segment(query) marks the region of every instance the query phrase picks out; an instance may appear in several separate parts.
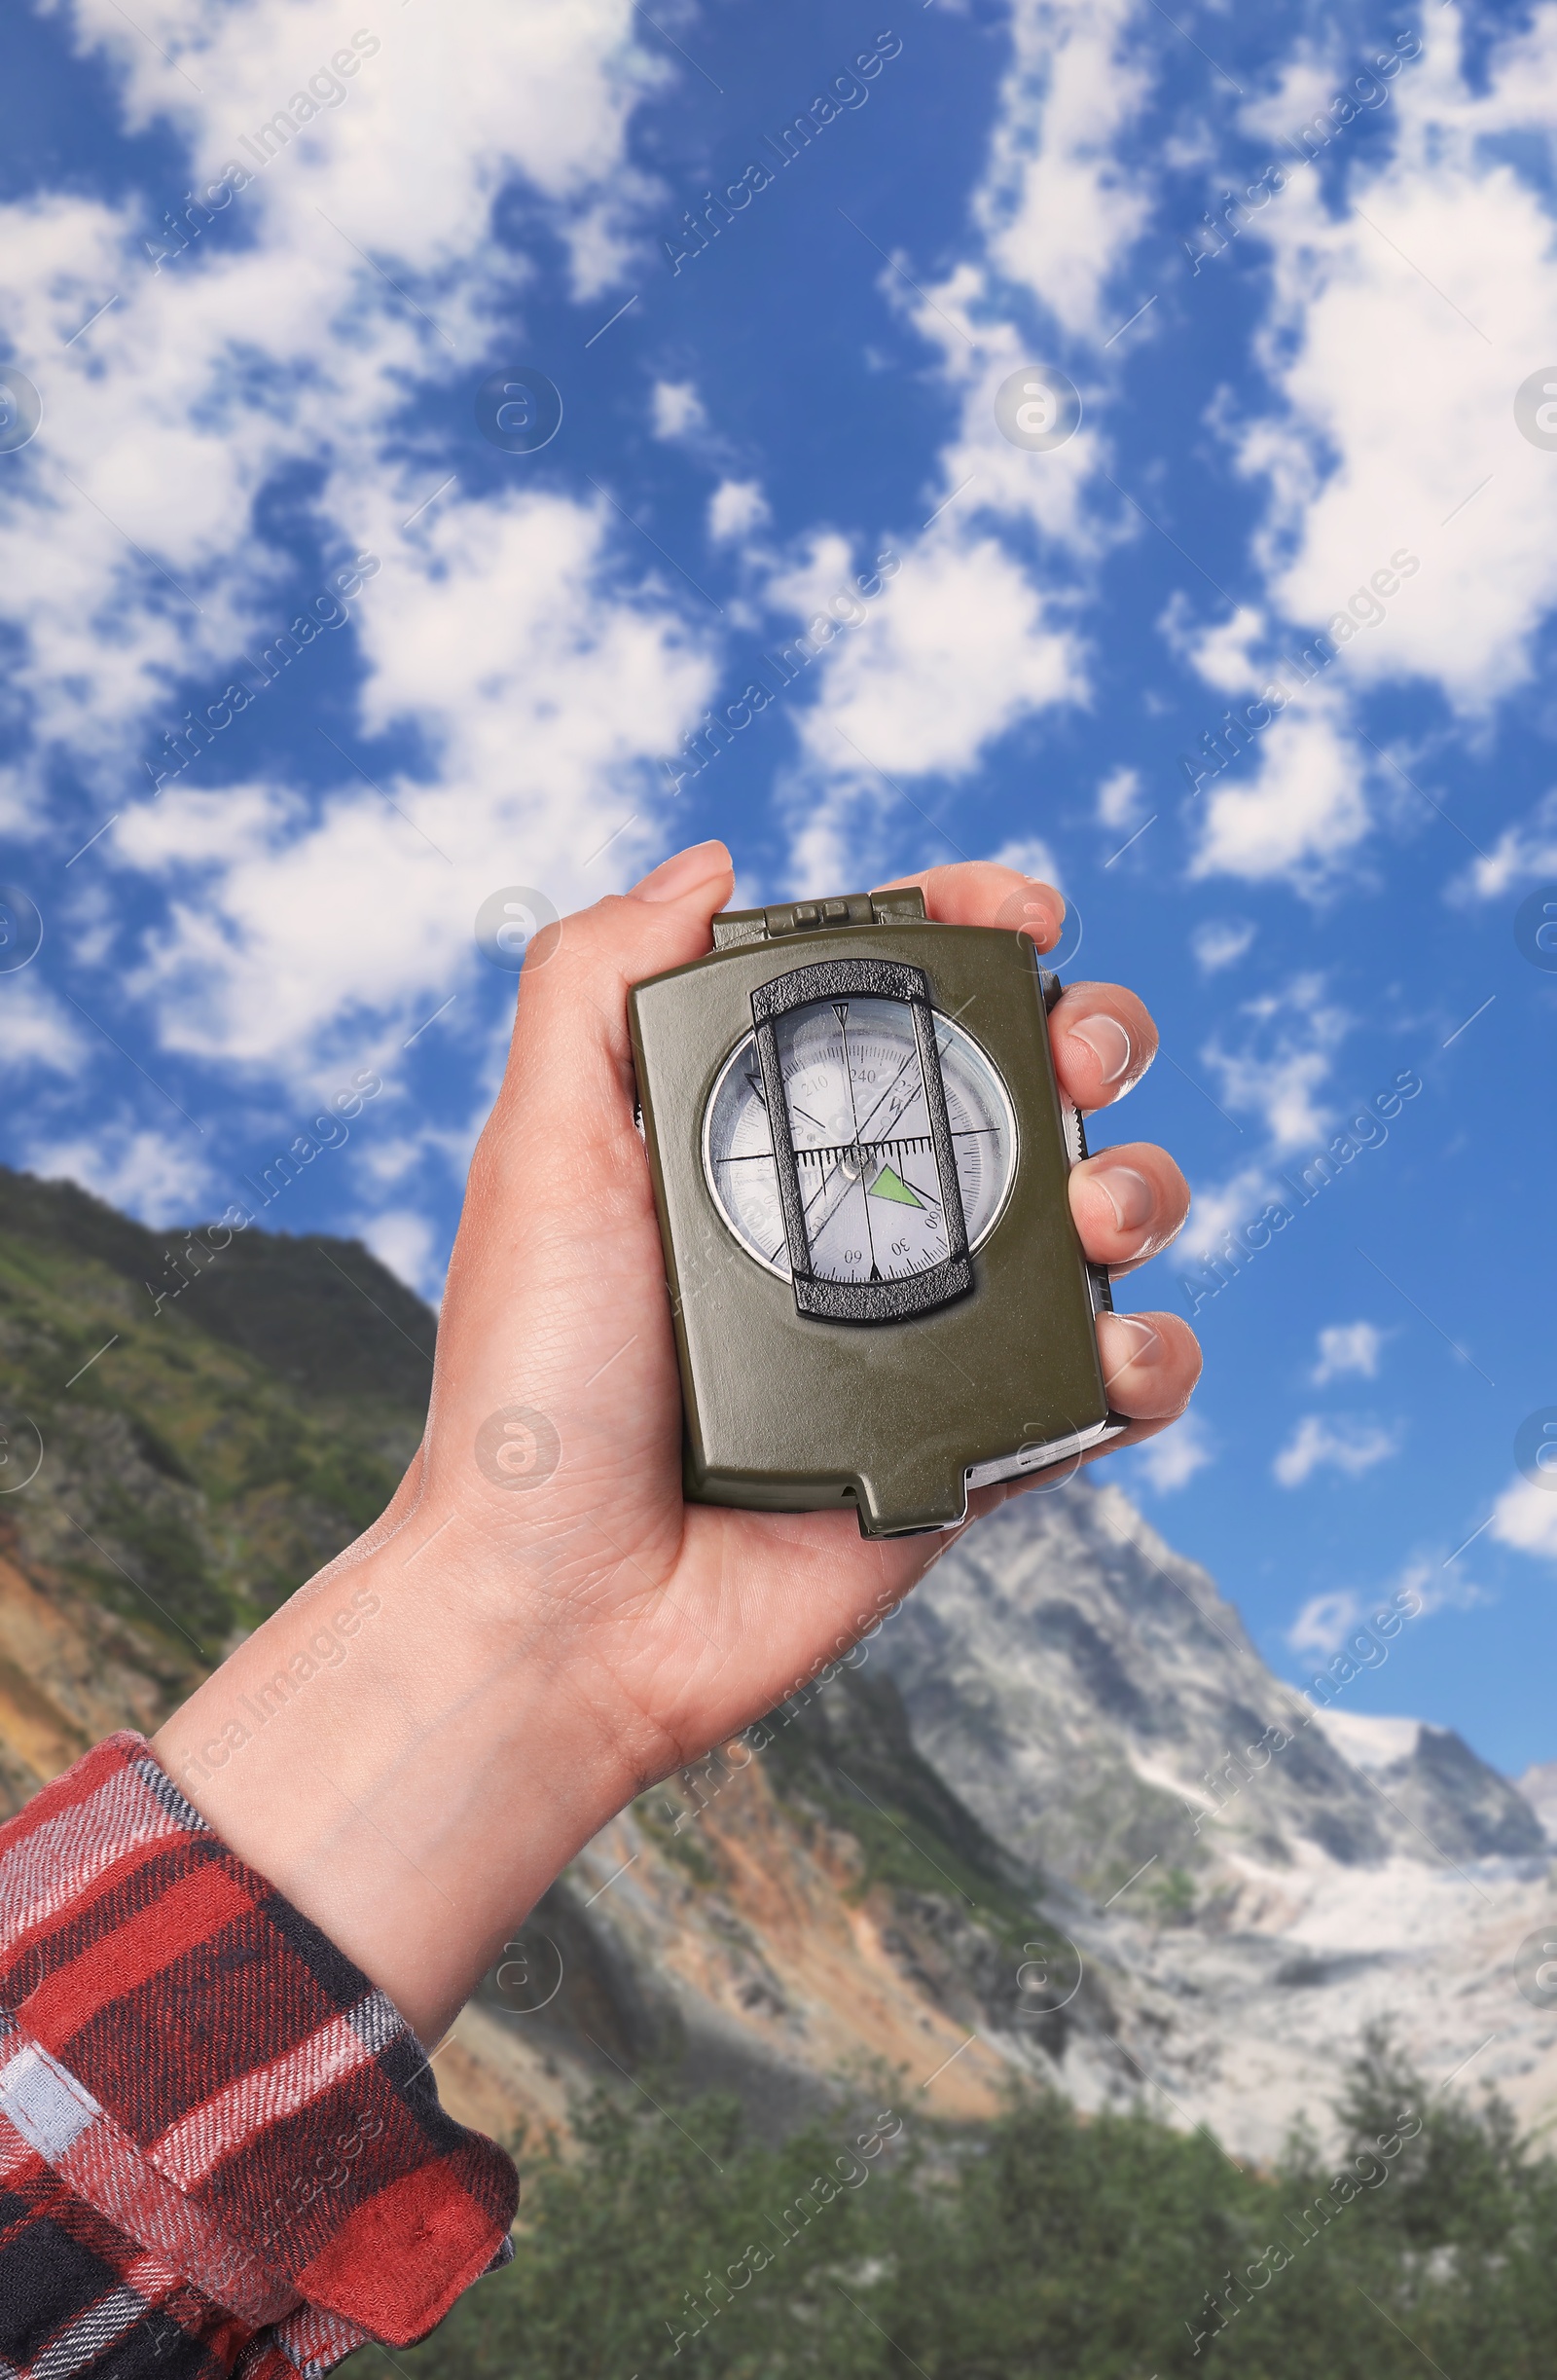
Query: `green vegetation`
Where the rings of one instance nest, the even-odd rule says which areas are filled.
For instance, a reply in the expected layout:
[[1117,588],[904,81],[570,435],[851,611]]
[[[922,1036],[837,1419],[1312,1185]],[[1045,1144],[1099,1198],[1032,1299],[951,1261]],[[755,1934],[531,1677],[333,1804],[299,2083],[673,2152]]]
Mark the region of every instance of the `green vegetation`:
[[1194,1880],[1182,1866],[1173,1866],[1164,1871],[1159,1879],[1154,1879],[1145,1897],[1148,1903],[1165,1922],[1185,1921],[1193,1915],[1197,1897]]
[[[684,1868],[697,1884],[710,1888],[720,1881],[714,1859],[695,1832],[696,1803],[687,1797],[678,1812],[673,1810],[665,1786],[655,1786],[633,1806],[639,1824],[666,1856]],[[679,1831],[678,1817],[684,1822],[690,1816],[694,1822],[694,1831]]]
[[382,1511],[419,1439],[435,1329],[429,1311],[355,1242],[215,1231],[202,1240],[146,1230],[69,1184],[46,1184],[0,1169],[0,1424],[18,1463],[33,1445],[21,1417],[40,1433],[45,1453],[34,1483],[9,1500],[3,1520],[33,1574],[71,1585],[136,1626],[163,1654],[213,1664],[235,1632],[252,1627]]
[[867,1666],[843,1666],[824,1689],[808,1689],[760,1723],[771,1738],[761,1755],[778,1799],[806,1837],[821,1826],[853,1838],[859,1861],[851,1895],[860,1899],[874,1886],[943,1902],[948,1893],[1008,1956],[1014,1970],[1036,1933],[1060,1943],[1034,1917],[1033,1880],[1015,1865],[915,1748],[897,1691]]
[[1248,2380],[1549,2380],[1557,2354],[1557,2166],[1523,2149],[1503,2108],[1444,2099],[1374,2033],[1345,2080],[1338,2107],[1346,2145],[1328,2158],[1300,2131],[1272,2174],[1242,2171],[1205,2135],[1183,2137],[1138,2113],[1082,2120],[1055,2096],[1023,2096],[991,2127],[951,2135],[912,2110],[841,2112],[774,2149],[743,2139],[733,2107],[713,2100],[659,2112],[601,2095],[580,2115],[580,2156],[523,2156],[525,2189],[515,2263],[476,2288],[422,2348],[388,2359],[363,2350],[352,2380],[647,2380],[654,2374],[766,2380],[802,2372],[841,2380],[920,2372],[928,2380],[1178,2380],[1205,2373]]

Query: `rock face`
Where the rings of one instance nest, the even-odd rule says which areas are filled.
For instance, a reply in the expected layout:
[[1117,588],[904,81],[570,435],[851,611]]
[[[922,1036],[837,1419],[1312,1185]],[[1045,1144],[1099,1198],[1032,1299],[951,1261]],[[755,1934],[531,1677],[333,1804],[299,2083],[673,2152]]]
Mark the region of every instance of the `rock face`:
[[500,2033],[517,2088],[536,2092],[536,2071],[576,2076],[638,2068],[671,2075],[685,2088],[734,2090],[761,2129],[778,2134],[826,2104],[842,2078],[876,2076],[887,2099],[905,2090],[937,2115],[963,2119],[993,2112],[1011,2069],[1070,2075],[1089,2103],[1130,2080],[1105,1982],[1081,1962],[1034,1886],[915,1751],[891,1682],[846,1672],[764,1727],[772,1739],[755,1754],[742,1740],[642,1797],[593,1843],[544,1901],[482,1991],[478,2012],[487,2041]]
[[1281,1870],[1308,1845],[1337,1863],[1540,1854],[1543,1833],[1528,1803],[1450,1732],[1318,1708],[1273,1677],[1207,1572],[1166,1546],[1118,1489],[1076,1480],[1058,1492],[1018,1498],[963,1536],[879,1638],[879,1657],[904,1696],[915,1742],[1003,1846],[1035,1867],[1105,1900],[1148,1860],[1155,1866],[1145,1890],[1184,1905],[1232,1850]]
[[1331,1709],[1320,1714],[1319,1724],[1346,1760],[1384,1791],[1429,1853],[1451,1860],[1528,1859],[1541,1856],[1547,1848],[1543,1822],[1529,1796],[1480,1761],[1455,1732],[1409,1720],[1380,1718]]
[[1520,1794],[1534,1810],[1545,1835],[1548,1846],[1557,1849],[1557,1761],[1531,1766],[1517,1781]]
[[[1521,1942],[1557,1920],[1543,1816],[1557,1828],[1557,1763],[1514,1789],[1449,1730],[1347,1709],[1354,1665],[1338,1662],[1308,1699],[1270,1674],[1206,1572],[1171,1551],[1118,1490],[1080,1479],[1053,1494],[1018,1499],[962,1537],[871,1648],[900,1687],[916,1745],[1006,1850],[1043,1870],[1058,1911],[1061,1879],[1071,1892],[1066,1923],[1118,2013],[1113,2034],[1149,2104],[1171,2120],[1203,2120],[1239,2150],[1268,2155],[1298,2113],[1322,2120],[1337,2063],[1369,2021],[1392,2021],[1430,2078],[1494,2082],[1527,2122],[1544,2128],[1557,2112],[1557,2022],[1519,1994],[1515,1970]],[[1101,2105],[1115,2095],[1115,2078],[1077,2060],[1061,2085]],[[1378,1666],[1394,1619],[1360,1658]]]

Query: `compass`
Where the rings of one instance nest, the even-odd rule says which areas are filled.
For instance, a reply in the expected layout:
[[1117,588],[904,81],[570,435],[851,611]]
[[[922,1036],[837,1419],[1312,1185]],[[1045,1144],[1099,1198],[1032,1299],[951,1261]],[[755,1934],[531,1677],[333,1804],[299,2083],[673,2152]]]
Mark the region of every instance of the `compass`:
[[1109,1302],[1106,1275],[1086,1263],[1070,1217],[1065,1177],[1086,1148],[1079,1116],[1058,1093],[1045,1018],[1058,983],[1038,970],[1032,942],[1010,933],[931,924],[915,888],[719,916],[709,956],[634,988],[630,1004],[642,1123],[666,1254],[683,1388],[689,1498],[777,1511],[854,1504],[867,1536],[956,1524],[965,1514],[967,1487],[1059,1462],[1125,1426],[1108,1410],[1098,1360],[1094,1318]]
[[[954,1022],[937,1016],[932,1026],[957,1177],[957,1197],[949,1204],[939,1174],[928,1085],[908,1002],[870,996],[811,1002],[786,1011],[774,1039],[812,1270],[820,1279],[843,1282],[904,1280],[936,1272],[947,1261],[959,1212],[969,1254],[990,1236],[1014,1176],[1015,1119],[998,1076],[969,1035]],[[752,1034],[729,1055],[705,1112],[705,1175],[718,1210],[741,1244],[766,1268],[788,1280],[792,1271],[779,1174],[756,1038]]]

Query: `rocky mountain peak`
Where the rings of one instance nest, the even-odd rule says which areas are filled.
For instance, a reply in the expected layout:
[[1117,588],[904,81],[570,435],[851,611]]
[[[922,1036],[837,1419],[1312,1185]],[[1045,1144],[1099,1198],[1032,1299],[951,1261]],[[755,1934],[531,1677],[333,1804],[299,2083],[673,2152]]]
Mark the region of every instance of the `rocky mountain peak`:
[[[1203,1568],[1172,1551],[1116,1485],[1093,1486],[1081,1476],[1054,1490],[1017,1498],[959,1540],[880,1638],[880,1657],[900,1688],[917,1745],[1001,1844],[1032,1866],[1105,1900],[1148,1860],[1159,1869],[1152,1888],[1193,1898],[1234,1851],[1276,1869],[1293,1864],[1309,1846],[1338,1863],[1540,1854],[1543,1833],[1527,1802],[1451,1732],[1346,1711],[1347,1666],[1316,1686],[1343,1702],[1340,1710],[1278,1679],[1255,1651],[1237,1614]],[[1398,1634],[1402,1615],[1387,1611],[1380,1625]]]

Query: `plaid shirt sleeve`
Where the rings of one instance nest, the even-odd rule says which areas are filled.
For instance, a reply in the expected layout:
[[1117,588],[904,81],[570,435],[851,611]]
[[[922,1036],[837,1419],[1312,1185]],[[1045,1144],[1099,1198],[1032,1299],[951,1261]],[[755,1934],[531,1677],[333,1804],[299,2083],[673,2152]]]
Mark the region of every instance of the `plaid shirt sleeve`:
[[509,2257],[518,2177],[503,2152],[442,2112],[420,2045],[385,1996],[261,1877],[231,1853],[166,1776],[141,1737],[122,1733],[99,1745],[0,1829],[0,2380],[63,2380],[85,2371],[119,2380],[314,2380],[367,2340],[409,2345],[426,2334],[472,2280]]

